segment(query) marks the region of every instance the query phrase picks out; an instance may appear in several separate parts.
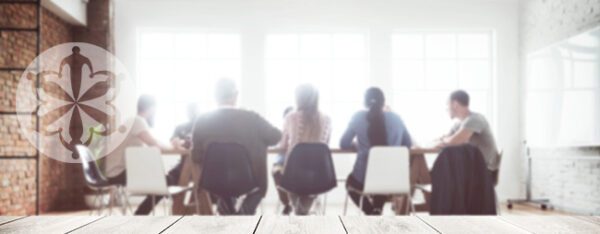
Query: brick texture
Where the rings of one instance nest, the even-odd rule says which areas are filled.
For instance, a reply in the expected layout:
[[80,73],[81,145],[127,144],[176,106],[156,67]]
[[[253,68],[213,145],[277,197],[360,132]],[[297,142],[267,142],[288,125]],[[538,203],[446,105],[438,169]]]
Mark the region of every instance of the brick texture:
[[[532,188],[533,196],[537,198],[548,198],[556,209],[585,214],[600,215],[600,149],[596,148],[588,149],[579,148],[577,149],[561,149],[532,151],[533,163],[533,183]],[[600,26],[600,0],[523,0],[520,7],[521,43],[523,54],[543,48],[565,39],[596,27]]]
[[[34,147],[20,134],[15,116],[0,116],[0,157],[4,157],[0,161],[0,215],[28,215],[35,214],[36,188],[36,164],[34,159],[11,159],[5,157],[11,155],[34,155],[36,151]],[[85,185],[80,164],[72,164],[60,162],[41,155],[39,163],[39,202],[40,213],[59,210],[72,210],[84,208],[83,194],[85,193]],[[35,33],[27,32],[0,32],[0,67],[26,67],[35,57],[35,46],[36,40]],[[42,39],[41,43],[42,51],[60,43],[75,41],[75,28],[45,9],[42,12]],[[0,8],[0,26],[9,27],[35,27],[36,8],[29,5],[16,4],[12,5],[2,4]],[[16,88],[22,72],[0,72],[0,111],[15,111],[15,101],[16,92]],[[107,3],[108,0],[95,0]],[[86,31],[78,27],[77,31]],[[52,147],[43,144],[42,147]],[[31,111],[29,110],[16,110],[17,111]]]

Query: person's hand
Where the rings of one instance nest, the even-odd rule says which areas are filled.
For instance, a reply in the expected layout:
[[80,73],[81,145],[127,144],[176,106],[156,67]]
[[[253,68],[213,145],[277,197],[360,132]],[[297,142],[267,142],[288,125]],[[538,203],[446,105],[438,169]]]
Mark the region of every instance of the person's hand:
[[175,138],[172,138],[170,142],[173,147],[180,146],[182,146],[184,142],[181,138],[177,137],[173,137]]
[[441,141],[437,143],[434,147],[435,150],[438,151],[440,151],[447,145],[443,142]]

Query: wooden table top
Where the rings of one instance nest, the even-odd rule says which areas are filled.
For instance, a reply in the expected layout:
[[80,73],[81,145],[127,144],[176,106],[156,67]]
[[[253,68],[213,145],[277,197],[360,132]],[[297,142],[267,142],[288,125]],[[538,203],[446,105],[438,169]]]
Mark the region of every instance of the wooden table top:
[[438,216],[418,215],[416,216],[270,216],[117,216],[36,216],[20,217],[0,216],[0,233],[325,233],[329,234],[342,233],[600,233],[600,216]]

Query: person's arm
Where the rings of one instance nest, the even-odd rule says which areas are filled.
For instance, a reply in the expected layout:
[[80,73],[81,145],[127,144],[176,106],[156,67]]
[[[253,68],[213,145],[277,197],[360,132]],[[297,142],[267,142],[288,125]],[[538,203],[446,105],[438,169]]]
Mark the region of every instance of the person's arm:
[[258,114],[254,114],[256,115],[258,129],[260,136],[258,137],[262,137],[267,145],[271,146],[277,144],[281,138],[282,134],[280,130],[272,125],[266,120]]
[[340,142],[340,148],[343,150],[356,150],[356,146],[352,143],[356,135],[355,128],[355,122],[356,114],[351,120],[348,126],[343,134],[341,139]]
[[451,135],[446,137],[442,138],[441,143],[444,145],[458,145],[468,143],[469,140],[473,134],[473,131],[470,130],[465,128],[466,127],[461,127],[458,131]]
[[292,124],[291,121],[292,121],[289,114],[285,119],[283,128],[282,135],[279,145],[280,154],[285,155],[288,149],[289,145],[289,137],[291,125]]
[[164,144],[160,142],[150,134],[150,132],[146,130],[145,130],[143,131],[142,131],[137,135],[146,145],[154,147],[158,147],[163,154],[185,154],[189,152],[183,148],[184,147],[178,146],[169,146]]
[[403,130],[401,138],[401,145],[406,147],[411,148],[413,144],[411,136],[403,121],[400,118],[400,123],[401,127]]
[[191,134],[192,134],[191,143],[191,155],[194,162],[199,163],[203,161],[204,155],[204,139],[205,141],[204,133],[205,132],[200,129],[202,126],[202,118],[197,118],[194,122],[194,123]]
[[464,122],[460,126],[457,131],[447,137],[442,139],[442,144],[447,145],[458,145],[468,143],[470,139],[474,133],[481,133],[485,127],[485,123],[480,118],[471,116],[464,120]]

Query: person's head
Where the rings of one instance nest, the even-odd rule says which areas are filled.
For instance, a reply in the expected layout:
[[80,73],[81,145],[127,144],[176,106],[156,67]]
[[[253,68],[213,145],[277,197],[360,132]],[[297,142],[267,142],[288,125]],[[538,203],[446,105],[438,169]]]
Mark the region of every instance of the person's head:
[[141,95],[138,99],[137,107],[137,111],[138,115],[144,118],[147,122],[149,126],[153,126],[154,122],[154,118],[156,111],[156,101],[154,97],[149,95]]
[[385,103],[385,97],[382,90],[376,87],[372,87],[368,89],[367,90],[364,97],[364,104],[367,109],[381,109],[384,107]]
[[297,87],[295,92],[296,98],[296,104],[297,110],[301,111],[314,113],[318,111],[319,94],[317,89],[313,85],[307,84],[302,84]]
[[383,108],[385,104],[385,97],[382,90],[376,87],[372,87],[366,90],[364,101],[365,108],[368,108],[367,120],[369,124],[367,131],[368,138],[371,146],[384,146],[388,144],[387,139],[387,133],[385,123],[385,117]]
[[468,93],[462,90],[456,90],[450,94],[450,96],[448,100],[448,108],[449,114],[451,118],[460,118],[468,114],[469,110],[469,105],[470,99]]
[[215,91],[215,97],[218,105],[221,106],[234,106],[237,104],[238,90],[236,84],[232,79],[226,78],[221,78],[216,82]]
[[187,107],[187,111],[188,119],[189,121],[193,121],[198,115],[200,111],[199,110],[199,104],[194,102],[195,103],[189,103]]

